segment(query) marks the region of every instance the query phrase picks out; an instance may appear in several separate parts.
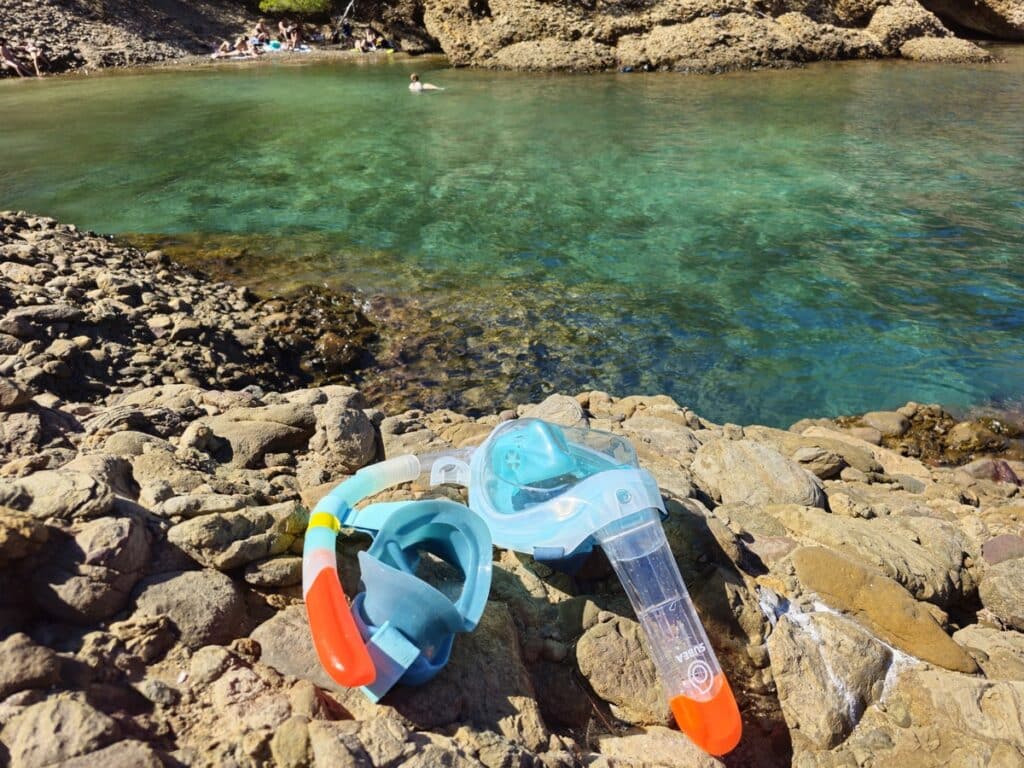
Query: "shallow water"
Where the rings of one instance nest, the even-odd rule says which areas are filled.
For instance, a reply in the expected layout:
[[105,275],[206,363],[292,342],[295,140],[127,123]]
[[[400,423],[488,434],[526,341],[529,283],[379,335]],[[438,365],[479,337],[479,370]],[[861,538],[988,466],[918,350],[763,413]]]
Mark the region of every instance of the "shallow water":
[[448,405],[487,408],[536,399],[551,391],[667,392],[712,419],[784,425],[798,418],[896,406],[910,399],[964,406],[1024,396],[1024,47],[1005,47],[1003,65],[955,67],[876,62],[708,77],[657,75],[532,75],[440,69],[425,78],[447,87],[445,94],[414,96],[405,90],[409,71],[439,63],[259,65],[0,83],[0,208],[31,209],[105,233],[174,233],[215,250],[246,248],[238,263],[253,283],[270,291],[319,281],[416,300],[418,331],[438,320],[429,345],[402,354],[403,380],[384,398],[438,404],[437,387]]

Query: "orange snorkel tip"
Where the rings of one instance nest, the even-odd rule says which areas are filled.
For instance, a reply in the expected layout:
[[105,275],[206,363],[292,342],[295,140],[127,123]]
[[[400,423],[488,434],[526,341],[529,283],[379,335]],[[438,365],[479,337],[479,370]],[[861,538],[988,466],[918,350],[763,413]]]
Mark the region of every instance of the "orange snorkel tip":
[[315,646],[322,665],[333,680],[345,687],[357,687],[372,684],[376,677],[376,671],[368,651],[353,617],[349,605],[338,580],[337,573],[332,569],[324,569],[316,577],[306,597],[307,613]]
[[694,743],[706,752],[714,756],[722,756],[734,749],[739,742],[742,734],[742,723],[738,707],[725,674],[719,673],[714,681],[711,697],[705,700],[697,700],[681,694],[671,698],[670,705],[678,726]]

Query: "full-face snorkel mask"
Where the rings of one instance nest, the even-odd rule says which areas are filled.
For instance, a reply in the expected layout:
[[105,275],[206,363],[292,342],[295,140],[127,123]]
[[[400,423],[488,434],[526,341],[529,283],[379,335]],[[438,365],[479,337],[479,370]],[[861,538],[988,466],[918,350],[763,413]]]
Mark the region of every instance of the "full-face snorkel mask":
[[[454,621],[430,637],[412,638],[401,630],[395,636],[390,617],[428,603],[404,599],[402,612],[385,600],[378,601],[377,625],[369,625],[362,610],[367,601],[358,596],[351,612],[337,579],[334,538],[341,525],[380,530],[375,548],[386,531],[381,519],[409,515],[420,502],[374,505],[353,513],[357,501],[429,471],[430,485],[453,484],[468,486],[471,511],[448,501],[462,515],[476,513],[490,531],[469,533],[479,554],[459,566],[468,581],[460,600],[465,631],[474,627],[482,611],[490,581],[489,542],[548,561],[570,559],[600,543],[620,579],[644,631],[676,721],[693,742],[712,755],[724,755],[736,746],[743,730],[735,699],[692,603],[659,521],[665,507],[653,475],[639,467],[634,449],[623,437],[582,428],[567,428],[528,418],[500,424],[480,447],[424,457],[402,456],[364,469],[326,496],[312,516],[304,553],[304,590],[312,631],[321,662],[336,681],[347,686],[361,685],[374,700],[396,682],[424,682],[443,666],[448,653],[436,654],[432,645],[449,648]],[[404,677],[418,655],[426,654],[433,672],[427,676]],[[371,556],[374,548],[359,556],[368,595],[373,588],[363,556]],[[438,625],[424,618],[410,626]],[[470,585],[470,570],[479,577]],[[394,549],[385,539],[382,549]]]
[[[456,633],[474,629],[485,607],[491,579],[492,545],[486,523],[463,505],[444,499],[372,504],[356,511],[357,502],[392,486],[411,481],[420,474],[420,463],[415,456],[404,456],[365,468],[330,492],[317,504],[306,532],[303,560],[303,590],[311,632],[321,664],[334,680],[345,687],[359,687],[375,703],[397,683],[419,685],[433,678],[447,663]],[[375,535],[371,548],[359,554],[363,590],[349,607],[337,574],[335,539],[341,527],[352,528]],[[456,598],[416,576],[422,555],[431,554],[458,570],[463,582]]]
[[733,750],[741,737],[742,726],[737,704],[692,603],[659,520],[666,509],[654,477],[638,465],[636,452],[623,437],[584,428],[565,428],[528,417],[499,425],[479,448],[421,460],[430,466],[432,483],[453,482],[469,485],[470,508],[486,520],[495,544],[549,561],[569,558],[599,543],[616,571],[644,631],[677,724],[699,747],[716,756]]

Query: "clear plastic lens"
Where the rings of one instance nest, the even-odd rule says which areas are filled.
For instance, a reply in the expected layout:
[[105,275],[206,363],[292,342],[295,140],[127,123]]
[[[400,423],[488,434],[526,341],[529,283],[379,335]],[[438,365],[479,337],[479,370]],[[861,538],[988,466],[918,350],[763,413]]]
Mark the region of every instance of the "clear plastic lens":
[[651,509],[625,518],[598,531],[596,535],[621,581],[647,637],[653,658],[669,699],[681,695],[698,701],[713,698],[721,669],[691,601],[655,510]]

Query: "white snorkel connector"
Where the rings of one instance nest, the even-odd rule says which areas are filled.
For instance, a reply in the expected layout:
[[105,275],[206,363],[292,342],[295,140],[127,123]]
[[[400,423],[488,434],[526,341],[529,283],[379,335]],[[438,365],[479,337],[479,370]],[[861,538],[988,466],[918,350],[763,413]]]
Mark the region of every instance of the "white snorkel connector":
[[734,748],[741,734],[741,721],[733,695],[691,601],[659,520],[666,508],[653,475],[639,467],[635,451],[626,439],[612,434],[525,418],[500,424],[479,448],[420,459],[425,468],[429,465],[432,485],[445,482],[469,486],[470,508],[486,520],[496,546],[524,552],[546,561],[565,559],[600,543],[623,585],[649,641],[652,655],[678,724],[700,747],[712,754],[722,755]]

